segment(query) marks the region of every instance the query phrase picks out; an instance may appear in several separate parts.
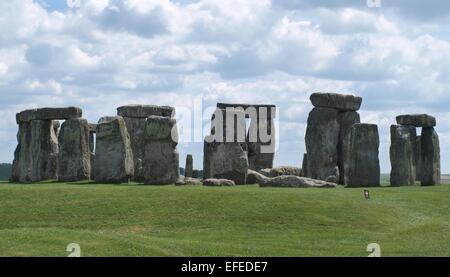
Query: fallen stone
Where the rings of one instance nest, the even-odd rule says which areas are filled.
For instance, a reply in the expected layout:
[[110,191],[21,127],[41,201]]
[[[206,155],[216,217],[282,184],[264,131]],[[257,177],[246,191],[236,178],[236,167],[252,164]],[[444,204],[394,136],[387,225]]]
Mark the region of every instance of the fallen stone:
[[313,93],[310,97],[311,102],[315,107],[336,109],[340,111],[356,111],[360,109],[362,102],[362,98],[357,96],[351,95],[332,93]]
[[118,115],[123,117],[138,118],[146,118],[150,116],[175,117],[175,109],[172,107],[166,106],[144,105],[128,105],[117,108]]
[[258,184],[260,183],[262,179],[268,178],[268,177],[260,173],[253,170],[249,169],[247,175],[247,184]]
[[346,187],[367,187],[380,186],[380,174],[379,151],[379,145],[380,145],[378,129],[377,125],[373,124],[355,124],[351,127],[346,155],[346,159],[344,163],[345,171],[345,176],[344,178]]
[[338,184],[313,179],[296,176],[283,175],[285,176],[278,176],[278,177],[262,179],[260,183],[259,182],[260,187],[268,187],[291,188],[336,188]]
[[441,183],[441,175],[440,152],[440,148],[439,137],[434,128],[430,127],[422,128],[421,141],[421,174],[420,172],[421,182],[422,186],[429,186],[436,185]]
[[196,178],[195,178],[180,176],[180,177],[175,184],[177,186],[189,186],[198,185],[202,185],[202,181]]
[[280,167],[273,168],[263,169],[258,172],[265,176],[270,177],[275,177],[284,175],[288,175],[301,176],[302,174],[302,169],[297,167],[287,166],[284,166]]
[[413,115],[403,115],[397,116],[396,120],[399,125],[411,125],[417,127],[435,127],[436,125],[436,118],[432,116],[425,114],[417,114]]
[[176,149],[178,142],[178,136],[176,120],[173,118],[157,116],[151,116],[146,119],[144,150],[143,168],[145,184],[154,185],[174,184],[179,179],[179,155]]
[[211,179],[206,179],[203,181],[203,185],[206,186],[220,187],[229,186],[234,186],[236,185],[234,181],[225,179],[219,179],[209,178]]
[[340,126],[337,120],[338,111],[334,109],[324,108],[314,108],[309,115],[307,129],[305,138],[306,148],[308,154],[307,171],[308,177],[313,179],[324,180],[335,173],[335,169],[337,165],[338,157],[337,148],[339,141]]
[[391,145],[390,150],[391,170],[390,181],[392,186],[396,186],[415,185],[415,180],[416,174],[414,171],[414,157],[412,141],[411,135],[413,128],[415,132],[415,127],[411,126],[407,126],[391,125]]
[[130,138],[125,125],[124,119],[119,116],[113,118],[111,117],[100,119],[97,129],[95,156],[95,167],[94,180],[98,183],[128,183],[134,172],[133,156],[130,143]]
[[21,112],[16,115],[16,119],[17,123],[25,122],[29,122],[35,120],[62,120],[73,119],[82,117],[82,109],[75,107],[69,107],[65,108],[46,108],[34,109],[26,110]]

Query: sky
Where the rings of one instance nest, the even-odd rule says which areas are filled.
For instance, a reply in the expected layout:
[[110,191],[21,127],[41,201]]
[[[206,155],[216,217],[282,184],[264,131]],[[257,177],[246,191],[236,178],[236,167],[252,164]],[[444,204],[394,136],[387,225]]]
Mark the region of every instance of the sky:
[[[308,97],[314,92],[352,93],[364,97],[360,112],[362,122],[377,124],[380,132],[380,159],[382,172],[390,172],[389,151],[390,140],[389,129],[398,114],[427,113],[436,116],[441,144],[442,171],[450,173],[450,82],[450,1],[430,0],[282,0],[122,0],[0,0],[0,162],[12,162],[17,132],[15,113],[25,109],[41,107],[78,106],[90,122],[97,122],[101,116],[116,115],[116,107],[129,104],[175,105],[180,122],[186,122],[191,110],[201,111],[200,123],[193,126],[200,132],[212,114],[211,109],[217,102],[277,104],[279,143],[274,165],[300,166],[305,149],[304,138],[308,114],[312,107]],[[193,154],[196,169],[202,167],[203,145],[201,132],[197,139],[182,140],[178,146],[182,167],[187,153]],[[185,123],[181,131],[190,136]]]

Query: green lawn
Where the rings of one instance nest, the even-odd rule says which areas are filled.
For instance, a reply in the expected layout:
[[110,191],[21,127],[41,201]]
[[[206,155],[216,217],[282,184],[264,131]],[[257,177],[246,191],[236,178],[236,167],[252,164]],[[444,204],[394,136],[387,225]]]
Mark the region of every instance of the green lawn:
[[363,189],[290,189],[260,188],[256,186],[228,187],[220,188],[198,187],[78,184],[45,183],[26,185],[0,183],[0,256],[67,256],[66,246],[73,242],[80,244],[82,256],[362,256],[367,256],[366,248],[369,243],[380,243],[382,256],[450,256],[450,185],[430,187],[370,188],[371,200],[363,199]]

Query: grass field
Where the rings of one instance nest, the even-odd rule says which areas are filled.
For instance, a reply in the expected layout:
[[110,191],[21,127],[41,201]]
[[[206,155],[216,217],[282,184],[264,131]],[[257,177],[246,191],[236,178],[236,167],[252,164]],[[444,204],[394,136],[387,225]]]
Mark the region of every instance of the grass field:
[[0,256],[67,256],[66,247],[71,242],[80,244],[82,256],[361,256],[367,256],[366,248],[369,243],[380,243],[382,256],[450,256],[450,185],[430,187],[371,188],[371,200],[364,200],[363,189],[281,189],[250,186],[223,188],[160,186],[43,183],[30,185],[0,183]]

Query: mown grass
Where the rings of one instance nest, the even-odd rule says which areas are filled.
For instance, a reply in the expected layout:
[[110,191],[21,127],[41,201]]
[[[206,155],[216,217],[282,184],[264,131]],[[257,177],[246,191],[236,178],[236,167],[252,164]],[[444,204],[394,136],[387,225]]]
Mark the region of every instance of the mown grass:
[[366,248],[369,243],[380,243],[383,256],[450,256],[450,185],[430,187],[370,188],[371,200],[364,200],[363,189],[291,189],[261,188],[254,186],[224,187],[225,188],[124,185],[111,185],[76,183],[51,183],[29,184],[31,185],[0,183],[0,256],[67,256],[66,246],[73,242],[80,244],[82,256],[362,256],[367,256]]

